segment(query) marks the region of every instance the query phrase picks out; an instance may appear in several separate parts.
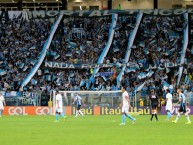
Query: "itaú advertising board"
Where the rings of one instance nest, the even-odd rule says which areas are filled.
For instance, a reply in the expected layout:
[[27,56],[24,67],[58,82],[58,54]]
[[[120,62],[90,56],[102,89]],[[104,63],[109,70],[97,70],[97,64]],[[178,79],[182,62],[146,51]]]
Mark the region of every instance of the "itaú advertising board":
[[[32,106],[6,106],[3,112],[4,115],[51,115],[56,111],[51,107],[33,106]],[[85,107],[84,107],[80,110],[86,115],[120,115],[121,113],[121,108],[119,107],[104,107],[96,106],[92,107],[87,106]],[[135,113],[141,115],[151,114],[150,113],[151,109],[146,107],[142,107],[134,108],[132,106],[129,110],[129,113]],[[69,115],[74,115],[76,110],[74,106],[64,106],[63,109],[64,114]]]

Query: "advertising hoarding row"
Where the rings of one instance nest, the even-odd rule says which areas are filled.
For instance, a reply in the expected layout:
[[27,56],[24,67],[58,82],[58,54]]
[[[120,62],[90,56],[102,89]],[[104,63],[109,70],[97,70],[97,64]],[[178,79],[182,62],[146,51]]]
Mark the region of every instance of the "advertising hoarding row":
[[[38,106],[40,107],[32,106],[14,106],[16,107],[10,106],[6,106],[3,113],[5,115],[51,115],[54,113],[54,109],[51,107],[44,107]],[[96,106],[92,107],[85,107],[81,109],[84,114],[87,115],[120,115],[121,113],[121,108],[119,107],[105,107]],[[141,107],[135,108],[131,107],[129,111],[129,113],[133,114],[144,115],[148,115],[151,113],[151,109],[148,107]],[[69,115],[75,115],[75,107],[69,106],[64,106],[63,108],[64,114]],[[189,114],[193,114],[193,106],[189,106],[187,109],[187,111]],[[172,112],[175,116],[175,113],[176,115],[179,108],[177,105],[172,111]],[[165,106],[162,106],[160,114],[166,114],[165,111]]]

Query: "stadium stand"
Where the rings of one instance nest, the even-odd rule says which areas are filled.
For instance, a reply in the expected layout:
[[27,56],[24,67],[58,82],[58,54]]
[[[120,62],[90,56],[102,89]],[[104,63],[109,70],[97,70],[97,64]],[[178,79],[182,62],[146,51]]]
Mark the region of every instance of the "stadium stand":
[[[113,28],[115,32],[112,43],[103,63],[112,63],[117,64],[110,68],[100,68],[98,73],[95,75],[95,79],[91,81],[90,78],[93,72],[93,68],[77,69],[69,69],[49,68],[45,67],[45,62],[61,62],[69,64],[90,64],[97,63],[100,56],[108,41],[112,20],[111,16],[95,17],[76,17],[65,16],[59,25],[43,63],[31,81],[24,88],[24,90],[33,91],[31,90],[42,91],[48,93],[54,89],[75,91],[84,90],[117,90],[121,88],[117,85],[116,78],[122,68],[118,65],[123,63],[130,35],[136,24],[136,15],[122,15],[118,15],[116,26]],[[122,77],[121,84],[126,86],[128,91],[132,92],[144,82],[146,83],[142,90],[141,96],[146,96],[148,91],[152,89],[156,89],[159,95],[162,96],[164,86],[170,87],[172,91],[176,86],[178,71],[178,66],[167,68],[152,68],[155,66],[173,63],[180,63],[180,59],[183,46],[183,31],[188,24],[182,15],[174,16],[160,16],[144,15],[138,29],[129,61],[136,65],[133,67],[127,67]],[[21,22],[16,19],[10,20],[5,23],[0,23],[1,27],[0,32],[1,45],[0,60],[1,64],[0,73],[0,80],[1,82],[0,89],[5,90],[19,90],[22,81],[27,75],[35,64],[51,29],[51,22],[47,19],[39,18]],[[193,48],[191,42],[186,52],[187,60],[183,73],[184,88],[192,88],[192,73],[193,68],[192,53]],[[186,84],[187,78],[190,82]],[[192,20],[190,25],[192,27]],[[190,40],[192,43],[192,36]]]
[[37,61],[37,57],[41,51],[46,39],[47,39],[51,26],[51,25],[50,21],[43,19],[32,19],[29,21],[20,21],[19,19],[15,18],[6,22],[5,23],[1,21],[0,24],[0,36],[1,42],[0,49],[1,47],[0,58],[0,63],[1,61],[0,69],[0,73],[1,77],[0,78],[1,82],[0,89],[3,90],[14,90],[18,91],[23,80],[25,78]]

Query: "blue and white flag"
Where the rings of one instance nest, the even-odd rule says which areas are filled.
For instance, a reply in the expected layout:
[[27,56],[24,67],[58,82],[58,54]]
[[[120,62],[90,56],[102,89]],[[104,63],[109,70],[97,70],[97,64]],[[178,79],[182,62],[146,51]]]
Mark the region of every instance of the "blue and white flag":
[[151,77],[152,76],[154,72],[151,70],[146,74],[146,77]]
[[51,81],[51,75],[46,75],[46,81]]
[[55,60],[59,58],[61,56],[58,54],[54,56],[54,58]]
[[138,78],[141,79],[146,78],[146,74],[143,72],[142,72],[138,74]]
[[77,44],[75,42],[71,42],[69,43],[71,47],[75,47]]
[[25,66],[23,69],[23,71],[26,71],[28,68],[28,66]]
[[144,42],[140,42],[139,46],[141,47],[145,47],[145,43]]
[[72,52],[68,52],[66,55],[66,56],[71,57],[72,56]]
[[113,52],[117,52],[121,50],[117,47],[115,47],[114,49],[113,47]]
[[106,83],[107,79],[105,76],[102,76],[103,79]]
[[24,67],[24,63],[20,63],[19,66],[20,70],[21,69]]
[[31,46],[33,47],[29,48],[29,50],[33,50],[37,48],[35,46]]
[[146,83],[145,81],[144,83],[137,87],[136,86],[135,92],[142,90],[142,89]]
[[80,84],[80,88],[82,86],[84,86],[85,82],[84,80],[81,80]]
[[37,61],[35,60],[31,60],[31,62],[30,63],[34,66],[35,65]]
[[188,75],[186,75],[185,80],[185,84],[188,85],[190,84],[190,78],[189,80]]
[[6,70],[0,70],[0,76],[2,76],[6,74],[7,73]]
[[169,87],[171,85],[169,84],[165,81],[162,82],[164,86]]

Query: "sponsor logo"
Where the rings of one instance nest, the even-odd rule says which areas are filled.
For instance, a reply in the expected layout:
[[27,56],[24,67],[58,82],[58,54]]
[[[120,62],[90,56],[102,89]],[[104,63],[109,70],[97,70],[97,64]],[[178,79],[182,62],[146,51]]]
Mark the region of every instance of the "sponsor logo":
[[28,115],[28,113],[26,113],[26,108],[24,107],[9,107],[8,110],[8,114],[11,115]]
[[52,113],[52,109],[48,107],[37,107],[35,110],[35,114],[38,115],[51,115]]
[[[84,107],[86,108],[81,108],[82,113],[85,115],[92,115],[94,110],[93,111],[93,107]],[[72,115],[75,115],[76,113],[76,108],[74,107],[72,107]]]
[[[119,107],[101,107],[101,113],[99,114],[104,115],[120,115],[121,113],[121,108]],[[136,108],[137,107],[132,107],[130,108],[128,113],[134,113],[142,115],[150,114],[150,108],[146,107],[142,107]]]

